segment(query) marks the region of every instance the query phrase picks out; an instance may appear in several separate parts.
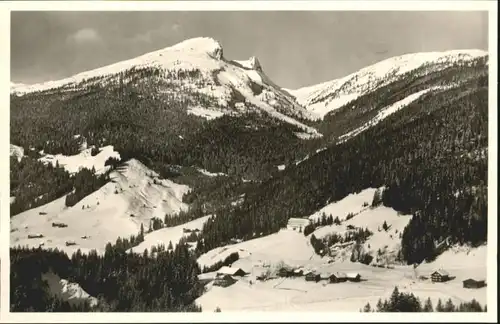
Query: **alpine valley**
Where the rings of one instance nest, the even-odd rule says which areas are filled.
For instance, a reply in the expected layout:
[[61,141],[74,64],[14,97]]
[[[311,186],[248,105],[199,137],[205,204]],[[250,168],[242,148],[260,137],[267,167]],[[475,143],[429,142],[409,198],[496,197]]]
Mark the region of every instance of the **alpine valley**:
[[486,306],[486,288],[466,288],[466,279],[485,283],[487,266],[488,54],[480,49],[406,54],[376,63],[343,78],[295,90],[281,88],[270,79],[256,57],[241,62],[224,56],[222,45],[212,38],[194,38],[154,52],[57,81],[28,85],[11,83],[10,120],[10,205],[11,311],[252,311],[371,311],[390,311],[398,297],[403,310],[414,310],[406,299],[414,298],[423,309],[437,305],[436,310],[483,310]]

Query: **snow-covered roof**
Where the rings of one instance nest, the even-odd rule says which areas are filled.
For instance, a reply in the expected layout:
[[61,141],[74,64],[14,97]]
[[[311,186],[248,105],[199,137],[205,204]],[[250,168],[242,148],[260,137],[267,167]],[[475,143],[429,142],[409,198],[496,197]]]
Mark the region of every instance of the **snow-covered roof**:
[[465,282],[485,282],[485,280],[479,280],[471,278],[469,278],[465,280],[462,281]]
[[347,273],[346,276],[348,278],[355,278],[362,275],[358,274],[360,273],[354,272],[352,273]]
[[323,272],[325,273],[320,273],[320,277],[323,278],[329,278],[332,274],[328,272]]
[[333,275],[338,278],[347,278],[347,277],[346,273],[340,272],[336,272],[331,275]]
[[310,220],[309,219],[301,218],[290,218],[288,221],[288,225],[296,225],[296,226],[300,225],[305,226],[309,224],[310,222]]
[[314,271],[309,271],[305,273],[306,277],[308,275],[315,275],[313,276],[320,275]]
[[222,266],[217,272],[219,274],[232,275],[236,274],[237,271],[245,271],[240,268],[235,268],[226,266]]
[[442,269],[441,269],[434,271],[433,274],[436,273],[437,273],[443,276],[449,276],[449,273],[446,271]]

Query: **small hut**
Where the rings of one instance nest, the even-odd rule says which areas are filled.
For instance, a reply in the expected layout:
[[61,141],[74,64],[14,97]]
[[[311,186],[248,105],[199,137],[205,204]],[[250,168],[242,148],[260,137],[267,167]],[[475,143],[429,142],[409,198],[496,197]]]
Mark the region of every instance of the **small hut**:
[[345,275],[347,276],[346,277],[348,281],[355,282],[359,282],[361,279],[361,275],[358,273],[349,273]]
[[63,228],[67,227],[67,224],[62,223],[58,223],[54,222],[52,223],[52,227],[56,227]]
[[470,278],[463,281],[463,288],[474,289],[478,289],[486,286],[485,280],[477,280]]
[[293,271],[293,275],[299,277],[297,276],[302,276],[303,274],[303,269],[297,268],[299,269],[294,269]]
[[307,272],[309,273],[305,274],[305,280],[308,281],[312,281],[317,282],[321,280],[320,274],[319,274],[312,272]]
[[332,283],[336,283],[343,282],[347,281],[347,276],[346,274],[341,272],[339,272],[331,274],[329,278],[331,284]]
[[228,275],[233,276],[237,276],[241,277],[246,275],[247,273],[243,270],[240,268],[235,268],[226,266],[222,266],[217,272],[217,275],[220,276]]
[[237,280],[232,277],[232,276],[225,274],[227,275],[220,276],[216,278],[215,279],[213,283],[214,286],[227,287],[235,283]]
[[431,274],[431,278],[432,282],[445,282],[450,280],[450,276],[448,272],[444,270],[440,269],[440,270],[435,271]]
[[288,267],[281,267],[277,272],[278,276],[281,277],[292,277],[294,274],[294,270]]

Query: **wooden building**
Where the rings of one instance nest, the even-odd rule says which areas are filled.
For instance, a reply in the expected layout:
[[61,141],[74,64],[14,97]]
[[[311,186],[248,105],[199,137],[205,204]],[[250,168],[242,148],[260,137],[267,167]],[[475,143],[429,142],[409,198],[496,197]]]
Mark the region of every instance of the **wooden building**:
[[277,272],[278,276],[281,277],[290,277],[294,276],[294,270],[288,267],[281,267]]
[[244,270],[240,268],[235,268],[226,266],[222,266],[217,272],[217,275],[223,276],[224,275],[237,276],[241,277],[246,275],[247,274]]
[[485,280],[477,280],[470,278],[468,279],[463,281],[463,288],[474,289],[476,289],[481,288],[486,286]]
[[305,275],[305,280],[308,281],[312,281],[316,282],[320,281],[320,274],[314,273],[315,272],[310,272],[306,274]]
[[28,239],[41,238],[45,237],[41,234],[29,234],[28,237]]
[[347,276],[346,277],[348,281],[357,282],[359,282],[361,279],[361,275],[358,273],[349,273],[345,275]]
[[434,271],[431,275],[431,281],[434,282],[445,282],[450,280],[450,276],[449,273],[444,270],[440,269],[441,270]]
[[347,281],[347,276],[346,274],[341,272],[339,272],[331,274],[329,278],[331,284],[332,283],[336,283],[343,282]]
[[216,277],[213,283],[214,286],[227,287],[235,283],[237,280],[232,277],[233,276],[227,275],[224,275]]

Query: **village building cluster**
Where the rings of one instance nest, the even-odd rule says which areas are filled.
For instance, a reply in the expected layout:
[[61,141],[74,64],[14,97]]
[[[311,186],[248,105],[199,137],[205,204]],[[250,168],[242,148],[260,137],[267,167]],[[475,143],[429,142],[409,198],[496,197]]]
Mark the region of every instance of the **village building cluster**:
[[334,273],[326,272],[318,272],[310,270],[305,270],[301,268],[283,267],[278,270],[278,277],[304,277],[306,281],[311,281],[316,282],[323,281],[327,281],[331,283],[336,283],[349,281],[353,282],[357,282],[361,281],[361,276],[358,272],[353,273],[333,272]]
[[[309,270],[299,267],[283,266],[276,271],[275,275],[265,274],[260,274],[255,277],[259,281],[265,281],[270,279],[283,278],[296,278],[303,277],[305,281],[314,282],[319,282],[321,281],[333,284],[345,282],[358,282],[362,281],[362,277],[360,273],[356,272],[347,273],[341,272],[321,272]],[[223,266],[217,272],[214,276],[200,278],[200,281],[205,283],[212,282],[214,286],[227,287],[232,285],[242,278],[247,276],[249,273],[239,267]],[[455,279],[447,271],[440,269],[431,273],[430,278],[433,283],[442,283]],[[472,289],[478,289],[486,286],[485,280],[477,280],[470,278],[463,281],[463,288]],[[249,283],[252,284],[251,280]]]

